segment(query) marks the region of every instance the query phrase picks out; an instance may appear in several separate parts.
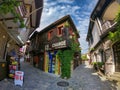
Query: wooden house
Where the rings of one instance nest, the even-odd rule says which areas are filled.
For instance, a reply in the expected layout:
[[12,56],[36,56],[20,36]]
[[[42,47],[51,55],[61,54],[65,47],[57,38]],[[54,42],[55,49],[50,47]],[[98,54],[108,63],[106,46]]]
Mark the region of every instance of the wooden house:
[[[35,32],[31,38],[30,41],[31,39],[31,44],[32,48],[31,52],[33,56],[33,64],[39,68],[45,71],[46,72],[53,73],[57,75],[60,75],[61,71],[61,64],[59,59],[58,58],[57,54],[58,50],[66,50],[70,48],[71,38],[75,36],[76,36],[76,42],[79,44],[78,38],[80,37],[78,32],[70,16],[71,15],[67,15],[58,20],[54,22],[45,28],[43,29],[39,32]],[[71,70],[77,66],[79,65],[80,56],[80,52],[76,52],[74,55],[74,60],[71,60],[74,62],[71,62]]]

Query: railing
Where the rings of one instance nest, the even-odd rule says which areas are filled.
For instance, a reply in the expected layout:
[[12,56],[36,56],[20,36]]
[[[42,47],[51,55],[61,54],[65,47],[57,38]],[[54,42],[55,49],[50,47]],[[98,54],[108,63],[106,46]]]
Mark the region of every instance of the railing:
[[20,4],[17,8],[16,6],[16,11],[19,15],[20,14],[21,17],[25,17],[25,16],[27,13],[24,1],[22,0],[18,2],[20,2]]
[[112,27],[115,22],[112,20],[108,20],[110,21],[105,21],[102,25],[102,29],[103,33],[107,30]]

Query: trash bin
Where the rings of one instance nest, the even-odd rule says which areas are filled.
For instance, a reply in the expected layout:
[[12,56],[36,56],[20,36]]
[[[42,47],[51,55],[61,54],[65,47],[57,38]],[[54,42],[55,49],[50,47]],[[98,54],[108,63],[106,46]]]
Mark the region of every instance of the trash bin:
[[5,60],[0,60],[0,80],[2,80],[7,77],[7,64]]

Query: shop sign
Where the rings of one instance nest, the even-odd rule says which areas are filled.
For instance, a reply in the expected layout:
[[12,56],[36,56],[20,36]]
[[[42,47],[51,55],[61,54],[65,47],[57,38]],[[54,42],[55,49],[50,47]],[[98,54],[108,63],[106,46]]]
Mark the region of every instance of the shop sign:
[[66,40],[63,41],[55,43],[52,44],[52,48],[56,48],[55,49],[66,47]]
[[15,71],[15,76],[14,81],[15,85],[19,85],[22,86],[23,84],[23,80],[24,72],[20,71]]

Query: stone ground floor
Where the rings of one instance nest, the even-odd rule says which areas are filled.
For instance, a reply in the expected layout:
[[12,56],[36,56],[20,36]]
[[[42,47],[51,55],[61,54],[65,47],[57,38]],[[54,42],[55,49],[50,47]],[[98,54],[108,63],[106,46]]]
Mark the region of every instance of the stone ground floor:
[[[102,78],[96,73],[95,72],[93,69],[88,66],[84,65],[81,65],[74,70],[72,74],[72,77],[70,79],[66,80],[64,80],[57,76],[50,74],[44,72],[38,69],[33,67],[33,66],[28,63],[24,62],[22,62],[21,65],[21,70],[24,71],[25,75],[24,76],[24,83],[22,87],[20,86],[16,86],[14,85],[14,81],[10,79],[0,81],[0,90],[117,90],[116,86],[104,78]],[[64,83],[60,83],[61,81]],[[59,81],[59,85],[58,84]],[[66,88],[65,86],[66,84]]]

